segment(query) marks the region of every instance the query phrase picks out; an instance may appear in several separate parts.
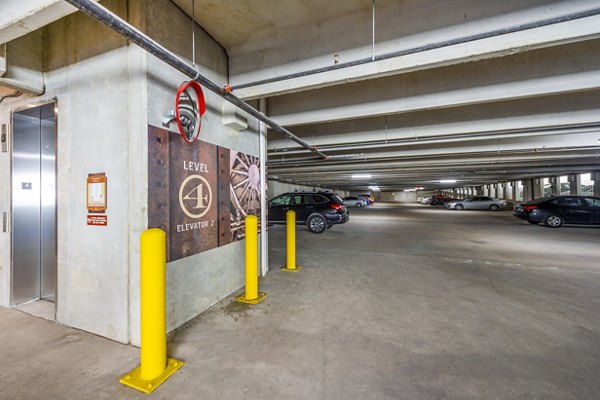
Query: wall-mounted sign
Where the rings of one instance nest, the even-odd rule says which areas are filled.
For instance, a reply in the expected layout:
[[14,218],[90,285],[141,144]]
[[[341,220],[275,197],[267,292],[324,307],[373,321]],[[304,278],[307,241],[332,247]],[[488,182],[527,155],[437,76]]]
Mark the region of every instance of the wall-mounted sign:
[[87,225],[92,226],[107,226],[107,216],[105,215],[99,215],[95,214],[97,215],[88,215],[87,218]]
[[260,181],[259,158],[201,141],[189,145],[164,129],[149,126],[148,165],[148,227],[161,228],[167,232],[168,246],[167,245],[168,261],[172,261],[239,240],[244,237],[244,219],[247,214],[260,215]]
[[88,174],[87,183],[87,208],[89,212],[96,213],[103,213],[107,208],[107,179],[104,173],[92,173]]

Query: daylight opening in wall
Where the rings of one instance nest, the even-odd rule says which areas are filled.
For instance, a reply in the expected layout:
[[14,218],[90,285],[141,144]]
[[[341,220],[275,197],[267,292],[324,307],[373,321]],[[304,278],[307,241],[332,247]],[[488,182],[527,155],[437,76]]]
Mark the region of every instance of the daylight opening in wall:
[[548,197],[552,196],[552,190],[550,180],[549,178],[543,178],[543,197]]
[[593,196],[594,189],[593,184],[594,186],[594,183],[591,178],[591,174],[590,173],[580,174],[581,186],[581,195],[588,196]]

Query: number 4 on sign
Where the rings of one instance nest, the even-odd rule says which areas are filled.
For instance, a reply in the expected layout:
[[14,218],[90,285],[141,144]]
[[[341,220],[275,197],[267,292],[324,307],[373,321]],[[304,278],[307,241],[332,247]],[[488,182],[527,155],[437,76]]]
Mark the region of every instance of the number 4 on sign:
[[[204,184],[201,183],[193,189],[186,195],[182,198],[185,200],[196,200],[196,205],[192,208],[197,209],[202,208],[200,209],[206,208],[208,200],[208,195],[203,195],[204,188]],[[192,195],[195,194],[195,197]]]

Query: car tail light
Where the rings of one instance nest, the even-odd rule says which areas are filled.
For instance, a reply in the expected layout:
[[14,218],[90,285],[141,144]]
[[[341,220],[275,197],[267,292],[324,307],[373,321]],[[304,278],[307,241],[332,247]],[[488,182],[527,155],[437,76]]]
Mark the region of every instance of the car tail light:
[[536,206],[538,205],[522,205],[524,211],[528,213],[529,213],[538,207]]
[[337,211],[338,210],[344,210],[345,206],[342,204],[332,203],[331,206],[331,208]]

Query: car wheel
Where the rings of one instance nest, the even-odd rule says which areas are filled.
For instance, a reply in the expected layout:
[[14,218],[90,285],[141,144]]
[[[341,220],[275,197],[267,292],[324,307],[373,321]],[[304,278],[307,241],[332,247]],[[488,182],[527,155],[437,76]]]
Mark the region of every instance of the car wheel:
[[493,205],[490,205],[489,209],[492,211],[497,211],[499,210],[499,206],[495,204],[491,204]]
[[464,208],[465,207],[461,204],[457,204],[456,206],[455,204],[455,209],[458,210],[463,210]]
[[311,216],[310,216],[307,221],[307,226],[310,232],[313,233],[318,234],[322,233],[326,230],[327,226],[326,219],[322,215],[316,214]]
[[544,220],[544,224],[548,227],[555,228],[561,227],[563,225],[564,221],[562,217],[555,215],[551,215]]
[[361,203],[356,203],[356,207],[359,208],[363,207],[363,204]]

